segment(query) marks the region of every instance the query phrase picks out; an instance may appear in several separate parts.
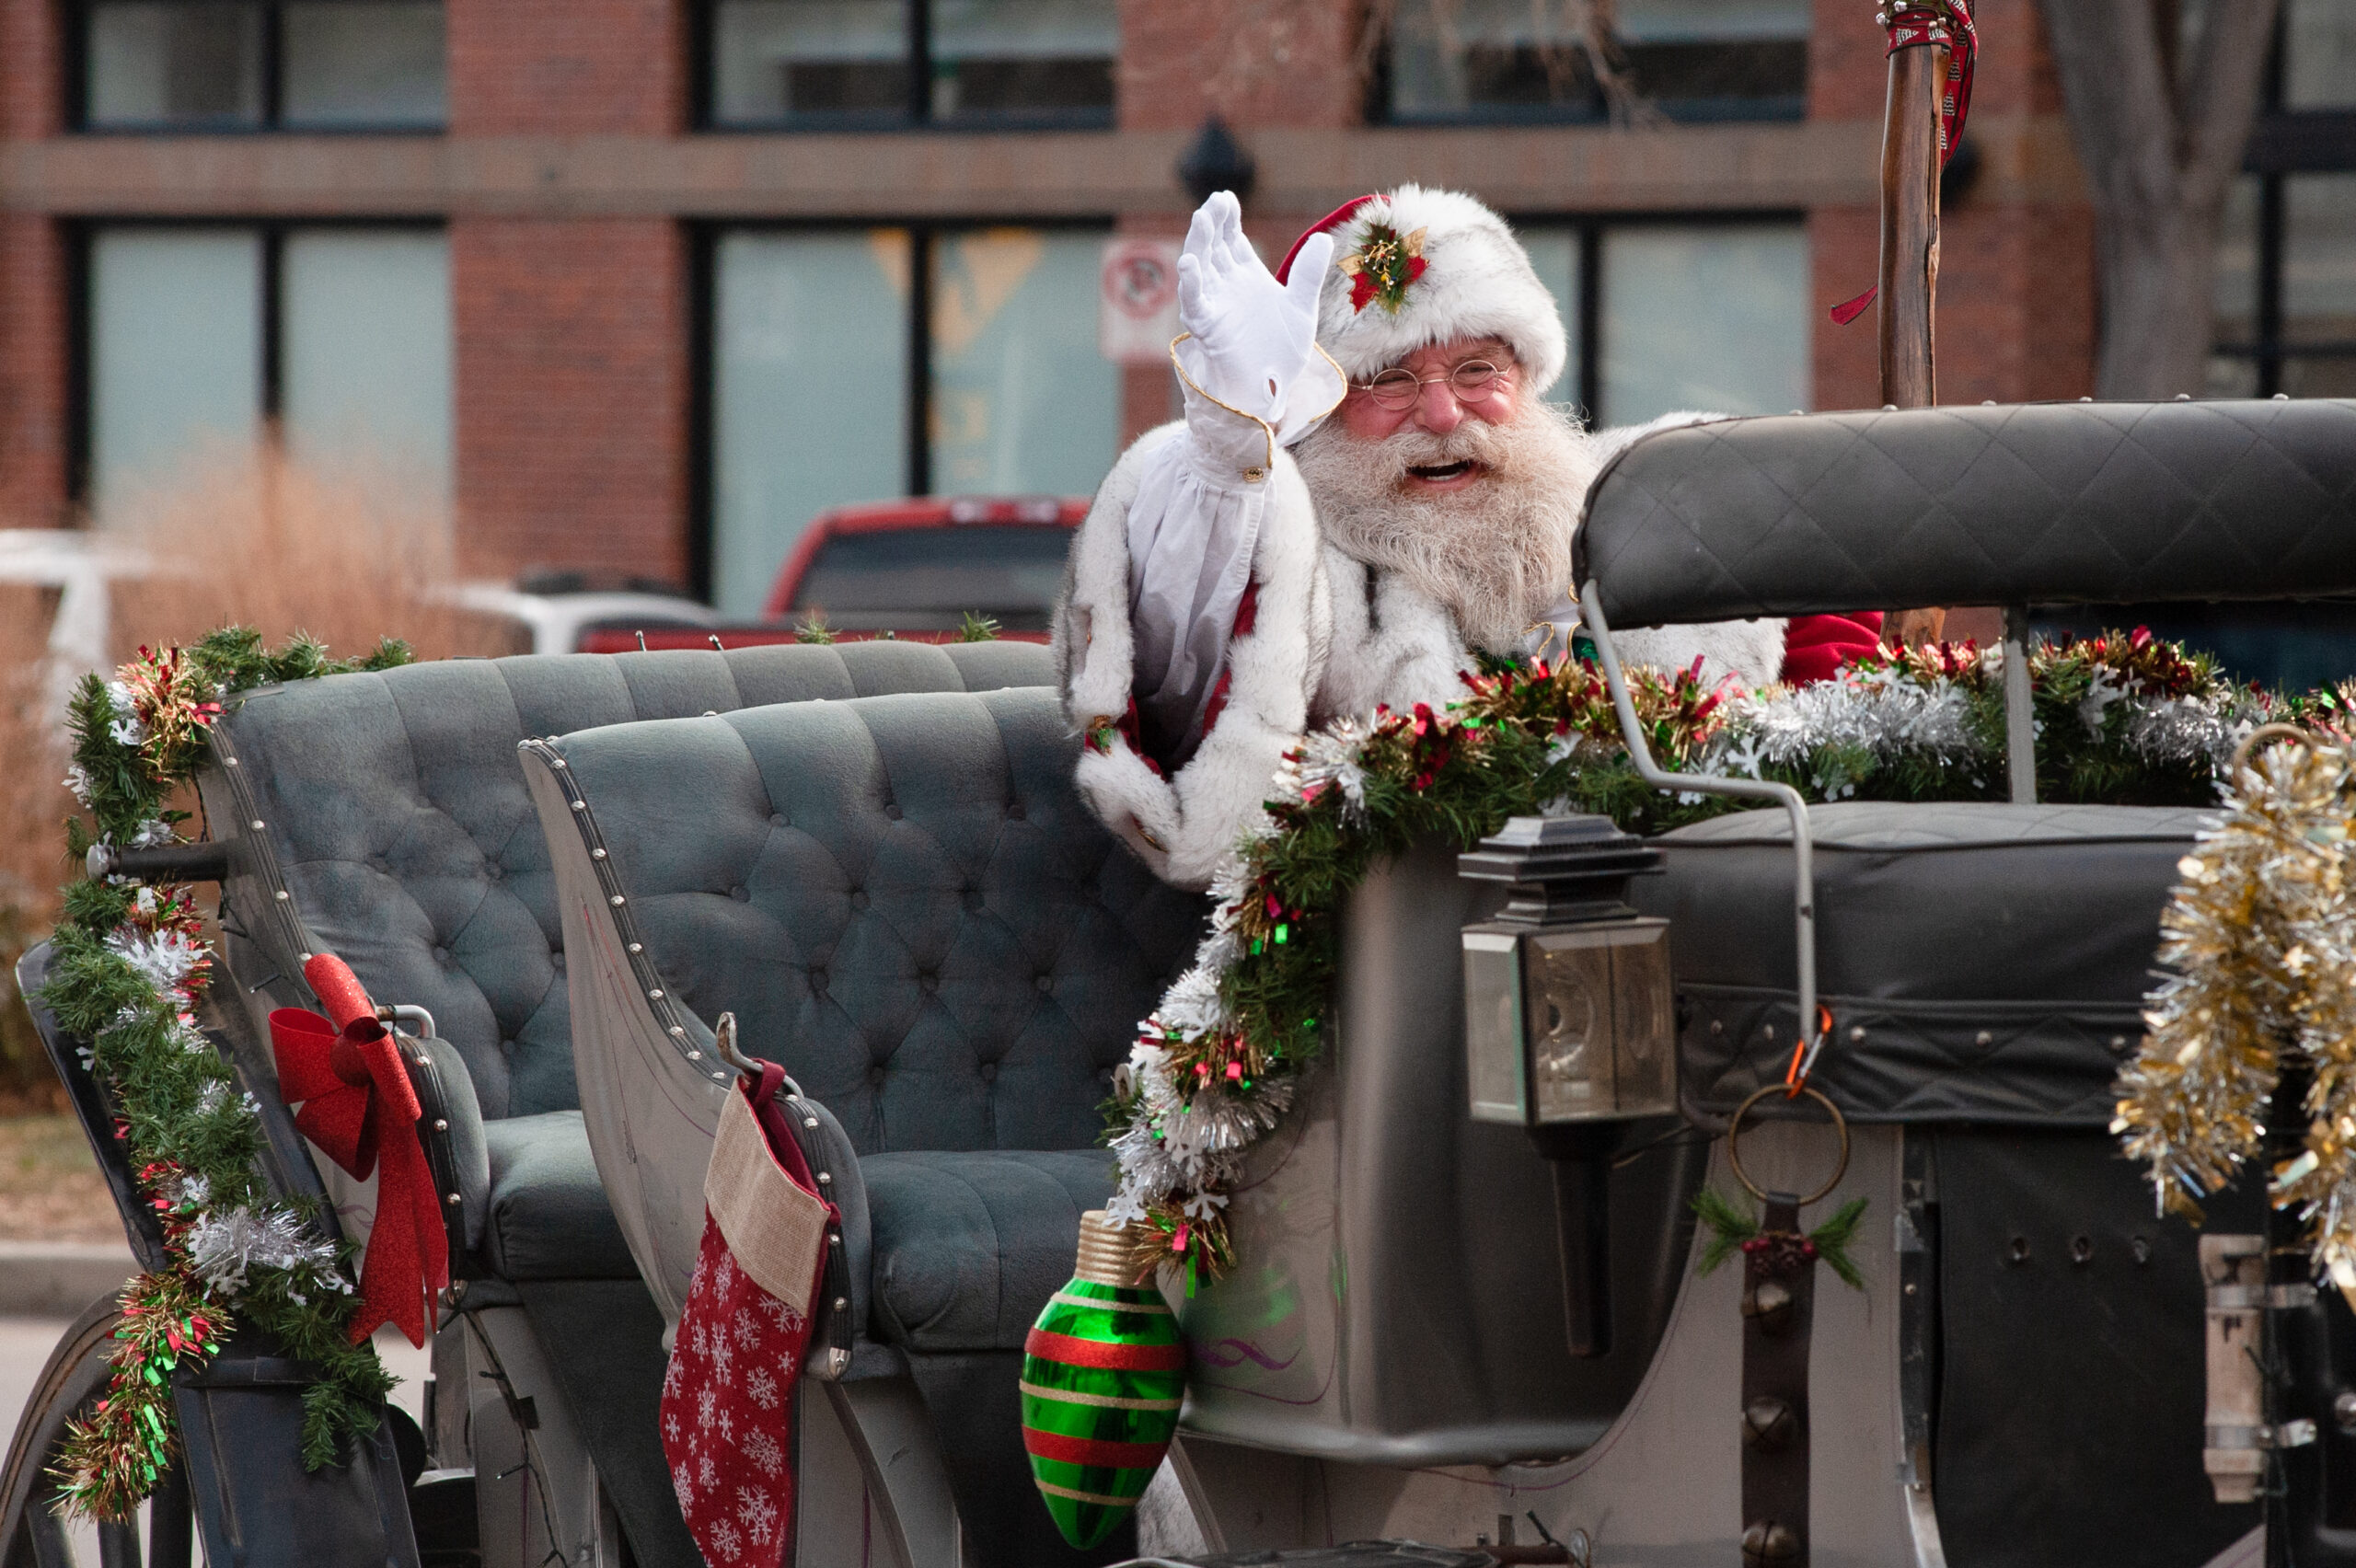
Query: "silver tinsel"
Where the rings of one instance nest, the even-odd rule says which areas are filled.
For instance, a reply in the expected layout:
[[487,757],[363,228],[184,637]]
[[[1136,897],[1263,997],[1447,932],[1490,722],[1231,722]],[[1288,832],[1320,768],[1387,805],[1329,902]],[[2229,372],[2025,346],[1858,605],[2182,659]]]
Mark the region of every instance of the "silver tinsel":
[[134,748],[144,744],[147,737],[146,726],[137,718],[133,697],[126,684],[119,680],[108,683],[107,690],[114,714],[109,727],[110,735],[118,744]]
[[1276,1124],[1291,1101],[1291,1085],[1282,1079],[1266,1083],[1249,1097],[1234,1097],[1207,1085],[1182,1098],[1167,1072],[1167,1052],[1143,1041],[1134,1047],[1127,1066],[1133,1091],[1130,1125],[1111,1141],[1120,1172],[1116,1191],[1108,1206],[1108,1217],[1116,1225],[1142,1220],[1149,1207],[1176,1194],[1190,1200],[1231,1182],[1241,1155]]
[[295,1215],[284,1209],[241,1207],[202,1216],[191,1228],[185,1241],[192,1268],[211,1290],[241,1293],[252,1269],[264,1268],[308,1274],[313,1288],[349,1289],[334,1267],[334,1249],[310,1234]]
[[1360,758],[1370,733],[1367,726],[1356,719],[1343,718],[1304,736],[1276,774],[1276,784],[1281,797],[1307,801],[1330,789],[1339,790],[1345,820],[1354,823],[1364,821],[1366,776]]
[[1709,744],[1699,767],[1703,771],[1759,778],[1769,766],[1787,767],[1816,762],[1818,774],[1810,781],[1829,800],[1854,792],[1854,780],[1831,775],[1821,754],[1829,750],[1861,752],[1877,763],[1888,763],[1911,753],[1946,763],[1981,761],[1982,753],[1969,729],[1969,698],[1960,685],[1943,677],[1925,684],[1885,671],[1849,674],[1841,679],[1733,697],[1726,706],[1726,723]]
[[153,986],[160,999],[176,1009],[183,1003],[177,989],[194,967],[207,953],[198,940],[175,930],[145,931],[123,926],[106,937],[105,945],[130,963]]

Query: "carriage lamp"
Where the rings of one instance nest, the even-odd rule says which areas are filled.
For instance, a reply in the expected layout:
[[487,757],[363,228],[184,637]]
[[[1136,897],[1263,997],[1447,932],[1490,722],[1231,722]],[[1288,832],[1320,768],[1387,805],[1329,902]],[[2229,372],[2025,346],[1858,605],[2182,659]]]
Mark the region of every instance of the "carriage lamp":
[[1517,818],[1459,859],[1461,876],[1508,884],[1508,902],[1495,918],[1463,928],[1465,1032],[1471,1114],[1475,1121],[1520,1124],[1553,1167],[1569,1347],[1578,1356],[1604,1355],[1611,1344],[1608,1208],[1610,1163],[1634,1121],[1676,1113],[1675,1026],[1666,919],[1640,917],[1626,900],[1631,878],[1661,870],[1662,854],[1600,815]]

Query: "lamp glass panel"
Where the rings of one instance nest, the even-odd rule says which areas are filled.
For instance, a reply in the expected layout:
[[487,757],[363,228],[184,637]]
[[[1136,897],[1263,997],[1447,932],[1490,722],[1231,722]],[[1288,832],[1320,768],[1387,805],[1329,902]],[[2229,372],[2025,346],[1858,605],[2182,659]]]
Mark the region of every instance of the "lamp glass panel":
[[1477,1121],[1523,1124],[1527,1118],[1519,938],[1509,932],[1468,930],[1462,936],[1466,1012],[1466,1042],[1471,1117]]
[[1523,939],[1529,1016],[1527,1022],[1534,1121],[1543,1124],[1610,1114],[1614,1109],[1612,972],[1608,933],[1599,927],[1562,931],[1534,931]]
[[1617,929],[1611,953],[1615,1058],[1615,1110],[1623,1115],[1674,1113],[1676,1106],[1674,1007],[1665,922],[1647,921]]

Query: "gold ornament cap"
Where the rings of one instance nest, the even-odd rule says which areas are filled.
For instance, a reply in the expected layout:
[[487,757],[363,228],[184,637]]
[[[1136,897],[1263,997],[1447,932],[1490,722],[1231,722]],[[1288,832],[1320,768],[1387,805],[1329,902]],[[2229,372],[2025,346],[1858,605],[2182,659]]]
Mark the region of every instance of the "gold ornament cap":
[[1111,1224],[1104,1210],[1084,1211],[1080,1223],[1075,1276],[1079,1281],[1125,1288],[1136,1285],[1137,1267],[1135,1243],[1127,1228]]

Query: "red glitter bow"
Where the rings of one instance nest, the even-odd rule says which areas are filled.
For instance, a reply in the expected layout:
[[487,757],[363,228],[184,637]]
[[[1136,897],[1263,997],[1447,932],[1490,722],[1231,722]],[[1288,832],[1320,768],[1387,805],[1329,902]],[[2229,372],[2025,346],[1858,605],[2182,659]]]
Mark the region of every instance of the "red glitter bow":
[[378,1170],[375,1218],[366,1249],[351,1338],[356,1343],[388,1320],[420,1347],[432,1320],[432,1299],[448,1282],[447,1243],[440,1205],[416,1126],[422,1111],[393,1041],[352,971],[341,959],[322,954],[306,961],[303,974],[330,1016],[298,1009],[276,1009],[269,1021],[283,1098],[299,1105],[296,1128],[356,1180]]
[[[1942,171],[1959,144],[1968,115],[1976,63],[1977,37],[1968,0],[1896,0],[1880,17],[1889,36],[1886,55],[1908,47],[1946,46],[1950,52],[1947,76],[1939,107],[1940,166]],[[1847,325],[1875,302],[1878,284],[1854,298],[1833,307],[1829,314],[1836,325]]]

